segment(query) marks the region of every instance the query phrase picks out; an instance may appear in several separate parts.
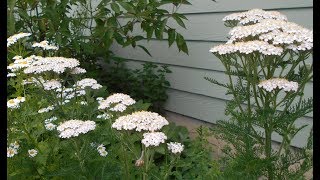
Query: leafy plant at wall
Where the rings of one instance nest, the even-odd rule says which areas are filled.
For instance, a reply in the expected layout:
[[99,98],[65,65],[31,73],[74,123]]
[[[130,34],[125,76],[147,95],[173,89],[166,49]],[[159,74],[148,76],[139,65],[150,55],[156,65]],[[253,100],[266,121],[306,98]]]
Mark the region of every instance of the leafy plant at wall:
[[[224,18],[226,25],[232,27],[229,33],[230,38],[227,44],[215,46],[210,50],[221,62],[225,68],[225,72],[228,82],[221,83],[211,78],[204,78],[212,83],[227,88],[227,94],[233,97],[227,104],[225,114],[231,117],[230,121],[219,121],[216,132],[224,139],[233,145],[225,150],[230,163],[224,170],[227,179],[242,177],[253,179],[264,177],[268,179],[300,179],[306,172],[312,168],[313,151],[312,142],[312,130],[304,148],[293,151],[291,147],[293,140],[301,130],[305,129],[307,125],[297,125],[297,119],[313,111],[313,104],[312,97],[305,98],[304,90],[308,83],[313,77],[313,61],[309,58],[313,53],[313,32],[294,23],[288,22],[286,16],[274,11],[264,11],[260,9],[254,9],[247,12],[232,14]],[[276,133],[283,137],[278,148],[272,147],[272,136]],[[239,22],[242,26],[237,26]]]
[[[179,50],[188,53],[188,48],[183,36],[167,23],[172,20],[182,27],[186,28],[183,21],[187,19],[183,14],[177,13],[178,8],[183,4],[191,4],[185,0],[146,1],[136,0],[127,1],[123,0],[108,1],[72,0],[64,0],[60,1],[56,0],[32,0],[28,1],[14,0],[9,0],[7,8],[8,19],[8,36],[18,31],[30,32],[37,35],[32,40],[37,42],[45,40],[59,44],[59,50],[56,55],[71,56],[80,60],[81,64],[87,71],[87,77],[100,78],[104,71],[103,69],[97,66],[97,62],[102,59],[108,63],[116,58],[110,50],[111,43],[117,43],[124,47],[128,46],[137,47],[143,49],[147,54],[151,55],[147,49],[143,46],[139,45],[139,41],[153,39],[151,38],[162,39],[166,35],[170,47],[175,41]],[[133,71],[126,69],[117,67],[113,68],[111,65],[107,78],[111,77],[116,79],[109,79],[106,85],[113,90],[122,90],[129,93],[136,98],[144,99],[147,102],[153,103],[152,108],[156,111],[160,112],[163,104],[167,98],[165,91],[169,84],[164,78],[164,74],[170,71],[166,68],[152,71],[151,65],[146,65],[146,69]],[[172,11],[170,12],[162,8],[163,5],[172,5]],[[131,87],[123,87],[123,82],[130,82]],[[135,33],[136,29],[141,29],[143,34]],[[149,73],[154,79],[147,78],[145,73]],[[147,66],[150,70],[146,70]]]
[[[79,0],[49,0],[32,0],[28,1],[16,0],[9,0],[7,6],[8,22],[8,35],[12,35],[14,32],[21,31],[37,34],[37,39],[32,39],[38,42],[44,40],[52,41],[60,45],[60,50],[58,53],[62,55],[75,57],[91,66],[95,65],[98,56],[108,60],[111,55],[110,47],[113,42],[118,43],[124,47],[129,46],[141,48],[150,55],[147,49],[143,46],[138,44],[138,42],[145,39],[150,40],[153,36],[157,39],[162,39],[166,34],[169,46],[176,42],[178,49],[183,52],[188,53],[187,45],[182,35],[173,28],[168,23],[171,19],[184,28],[186,28],[183,20],[188,20],[183,14],[177,13],[178,8],[183,4],[191,4],[186,0],[164,0],[160,1],[134,0],[129,1],[123,0],[105,0],[101,1]],[[162,8],[163,5],[172,5],[172,11],[170,12]],[[141,29],[145,36],[134,32],[136,28]],[[96,7],[92,5],[97,3]]]
[[160,113],[164,113],[163,105],[168,97],[166,90],[170,87],[170,83],[166,79],[166,74],[171,72],[167,65],[160,66],[153,64],[155,63],[148,62],[141,65],[144,66],[140,69],[131,69],[127,67],[125,63],[127,59],[113,57],[114,61],[110,62],[106,70],[102,72],[99,76],[100,81],[104,84],[107,84],[110,92],[123,92],[133,97],[133,98],[140,99],[147,103],[151,103],[150,110]]

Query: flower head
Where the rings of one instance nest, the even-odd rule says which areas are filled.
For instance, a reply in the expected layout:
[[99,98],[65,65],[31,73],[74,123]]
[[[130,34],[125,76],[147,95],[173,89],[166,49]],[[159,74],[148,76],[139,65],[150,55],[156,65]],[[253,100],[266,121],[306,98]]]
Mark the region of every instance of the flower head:
[[155,131],[159,130],[164,126],[169,124],[169,123],[165,118],[161,116],[157,113],[145,111],[138,111],[140,112],[135,112],[130,115],[122,116],[117,119],[116,120],[112,125],[112,128],[114,128],[118,130],[134,130],[139,132],[143,130],[146,131]]
[[29,157],[33,158],[34,157],[38,154],[38,151],[34,149],[30,149],[32,150],[28,150]]
[[181,153],[184,149],[184,145],[180,144],[182,143],[174,142],[169,142],[171,143],[167,143],[168,147],[168,150],[174,154],[176,154]]
[[98,100],[99,104],[98,109],[103,110],[107,108],[110,108],[111,111],[122,112],[125,110],[126,110],[127,106],[132,105],[136,103],[137,102],[128,95],[120,93],[116,93],[108,97],[104,100]]
[[262,41],[254,40],[256,41],[238,42],[230,44],[224,44],[216,46],[210,49],[210,52],[215,53],[217,53],[221,55],[227,54],[238,53],[245,54],[249,54],[255,52],[259,52],[265,55],[282,55],[280,54],[284,51],[283,50],[281,47],[277,47],[266,42]]
[[42,58],[34,62],[28,67],[24,70],[24,73],[29,74],[38,74],[46,72],[54,72],[59,74],[63,73],[67,70],[71,70],[78,66],[80,64],[78,60],[72,58],[56,57],[44,57],[46,58]]
[[13,109],[19,108],[20,107],[20,103],[23,102],[25,102],[25,97],[23,97],[19,96],[19,97],[12,99],[8,100],[7,103],[7,107]]
[[87,87],[94,89],[99,89],[103,86],[99,84],[98,84],[96,80],[91,78],[87,78],[83,79],[79,81],[76,82],[75,87],[80,87],[81,89],[85,89]]
[[55,79],[51,79],[53,80],[45,81],[43,84],[44,90],[52,90],[56,89],[61,88],[62,84],[57,80]]
[[48,44],[50,43],[46,40],[43,40],[45,41],[41,41],[40,43],[35,43],[31,46],[34,47],[38,47],[43,49],[44,50],[58,50],[59,48],[55,46]]
[[8,38],[7,39],[7,47],[9,47],[13,44],[17,42],[19,39],[30,36],[32,34],[30,33],[24,33],[22,32],[11,36]]
[[70,74],[81,74],[86,73],[86,70],[82,68],[78,67],[75,67],[75,68],[71,70]]
[[260,82],[258,85],[258,87],[262,88],[269,92],[270,92],[277,88],[280,89],[282,89],[287,92],[290,91],[294,91],[295,93],[298,89],[298,84],[297,82],[289,81],[285,79],[281,78],[273,78],[271,79],[265,80]]
[[54,130],[56,127],[56,125],[52,123],[46,123],[45,126],[46,129],[50,131]]
[[11,157],[10,158],[17,154],[18,153],[16,148],[11,147],[7,147],[7,157]]
[[94,130],[96,126],[96,123],[93,121],[88,121],[90,120],[85,121],[77,120],[69,120],[59,125],[57,128],[60,134],[59,135],[60,138],[65,138],[76,137],[80,135],[81,134],[85,134],[90,131]]
[[143,138],[141,142],[143,144],[147,147],[152,146],[158,146],[161,144],[159,143],[164,143],[167,138],[167,136],[162,132],[152,132],[150,133],[145,133],[143,134]]
[[42,113],[52,111],[50,110],[54,110],[55,107],[53,106],[48,106],[48,107],[40,109],[39,111],[38,109],[38,113]]
[[251,10],[244,12],[238,13],[234,13],[227,16],[223,18],[223,21],[238,21],[243,25],[251,23],[255,23],[259,22],[264,19],[271,19],[282,20],[286,21],[287,19],[288,18],[284,15],[276,11],[265,11],[261,9],[251,9]]

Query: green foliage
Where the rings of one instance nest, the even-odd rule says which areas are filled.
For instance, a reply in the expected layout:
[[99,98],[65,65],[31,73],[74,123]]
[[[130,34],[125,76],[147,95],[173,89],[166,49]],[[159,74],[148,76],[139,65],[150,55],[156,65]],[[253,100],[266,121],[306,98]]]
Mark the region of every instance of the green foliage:
[[125,63],[125,59],[119,58],[115,58],[114,65],[110,63],[105,72],[101,76],[101,82],[107,84],[111,92],[123,92],[128,94],[134,98],[143,100],[146,103],[151,103],[150,109],[155,112],[164,113],[163,105],[168,97],[166,90],[170,87],[170,83],[166,79],[166,74],[171,72],[167,65],[159,66],[151,62],[144,63],[142,69],[135,69],[133,70],[126,67]]
[[[151,146],[147,147],[141,143],[144,133],[149,131],[117,130],[111,126],[119,117],[131,114],[138,111],[147,111],[151,104],[138,99],[134,104],[128,106],[122,111],[111,110],[115,105],[114,103],[105,109],[98,108],[101,103],[98,99],[112,94],[107,91],[106,87],[95,88],[91,87],[81,87],[77,84],[83,75],[70,73],[75,69],[68,69],[61,73],[50,70],[40,73],[28,74],[23,72],[24,66],[15,71],[16,77],[10,77],[8,85],[15,94],[8,94],[8,102],[17,100],[22,95],[26,100],[20,103],[18,108],[7,108],[8,115],[7,119],[8,123],[7,144],[7,175],[9,179],[145,179],[211,179],[217,177],[220,172],[217,164],[210,156],[210,149],[206,147],[208,131],[203,128],[198,129],[199,137],[195,140],[191,140],[185,127],[177,126],[171,123],[163,128],[162,132],[167,134],[167,142],[180,142],[185,145],[184,150],[180,153],[174,154],[168,150],[166,143],[162,143],[158,146]],[[159,69],[154,64],[146,64],[143,70],[135,70],[138,79],[142,79],[145,85],[155,88],[163,88],[153,81],[161,82],[165,81],[164,75],[170,71],[165,67]],[[94,129],[86,133],[63,138],[59,129],[60,124],[72,119],[93,121],[95,125]],[[19,53],[28,55],[32,54],[39,55],[52,55],[57,54],[46,50],[34,51],[22,48],[23,40],[19,40],[16,44],[9,48],[8,64],[12,60],[11,56],[16,53],[15,47],[19,47]],[[54,89],[49,90],[44,88],[46,81],[55,79],[62,83],[61,91]],[[84,94],[69,98],[62,89],[67,90],[76,94],[79,89]],[[42,112],[38,110],[50,106],[55,106],[50,111]],[[31,78],[36,82],[29,84],[22,84],[24,80]],[[107,118],[98,118],[101,113],[107,114]],[[28,152],[32,149],[38,153],[33,156]],[[106,156],[101,155],[100,149],[106,150]],[[59,127],[48,128],[49,123]],[[137,164],[137,160],[142,160],[142,164]],[[67,130],[73,131],[71,125]],[[154,93],[165,93],[163,92],[151,91]],[[41,61],[36,58],[33,62]],[[20,61],[14,61],[17,65]],[[25,46],[31,45],[26,42]],[[16,152],[12,151],[13,146]],[[31,63],[29,66],[35,65]]]

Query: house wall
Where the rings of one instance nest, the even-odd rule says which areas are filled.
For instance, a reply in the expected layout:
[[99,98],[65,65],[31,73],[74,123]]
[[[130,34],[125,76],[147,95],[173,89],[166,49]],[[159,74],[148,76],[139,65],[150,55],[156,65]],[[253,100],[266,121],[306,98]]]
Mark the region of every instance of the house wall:
[[[230,97],[225,95],[226,90],[210,83],[203,78],[206,76],[212,77],[220,81],[225,81],[224,69],[221,63],[213,54],[209,53],[209,49],[218,44],[224,43],[227,39],[227,34],[230,28],[225,27],[222,18],[231,13],[257,8],[261,8],[267,10],[276,10],[287,16],[289,21],[294,22],[310,29],[313,29],[313,4],[312,0],[280,0],[217,0],[217,2],[210,0],[189,0],[193,5],[182,5],[178,12],[183,14],[189,19],[185,22],[187,29],[180,28],[172,23],[184,37],[187,43],[189,50],[189,56],[183,53],[179,53],[174,43],[169,49],[167,40],[159,40],[153,39],[149,41],[145,40],[141,42],[150,52],[152,56],[147,55],[143,50],[130,47],[123,48],[114,44],[111,50],[120,57],[129,58],[127,65],[131,68],[139,68],[143,62],[154,62],[158,64],[165,64],[169,66],[173,73],[168,74],[167,78],[171,84],[171,86],[168,91],[169,98],[165,106],[166,110],[177,113],[203,121],[213,123],[219,120],[228,118],[224,114],[225,106]],[[308,124],[308,127],[301,131],[294,140],[292,145],[298,147],[302,147],[306,145],[306,139],[313,123],[313,114],[310,113],[296,121],[298,125]],[[313,97],[313,81],[306,84],[305,93],[306,97]],[[273,138],[276,142],[281,140],[280,135],[274,134]],[[141,33],[138,29],[134,33]],[[166,8],[171,9],[171,7]]]

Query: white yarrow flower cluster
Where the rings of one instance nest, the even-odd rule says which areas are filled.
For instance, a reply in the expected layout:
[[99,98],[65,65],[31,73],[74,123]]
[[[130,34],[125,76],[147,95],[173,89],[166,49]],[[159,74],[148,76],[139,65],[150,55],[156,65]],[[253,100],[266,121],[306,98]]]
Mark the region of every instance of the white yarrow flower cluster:
[[134,130],[139,132],[142,131],[155,131],[159,130],[164,126],[169,124],[169,123],[165,118],[161,116],[157,113],[145,111],[138,111],[140,112],[135,112],[129,115],[119,117],[112,125],[112,128],[114,128],[118,130]]
[[100,119],[109,119],[113,116],[111,114],[103,113],[105,114],[98,115],[97,118]]
[[50,117],[52,118],[45,119],[44,123],[45,122],[46,123],[50,123],[57,120],[58,118],[55,116]]
[[288,18],[284,15],[276,11],[265,11],[261,9],[254,9],[244,12],[231,14],[223,18],[223,21],[238,21],[242,24],[244,25],[250,23],[255,23],[259,22],[264,19],[271,19],[282,20],[286,21],[287,19]]
[[86,70],[82,68],[78,67],[75,67],[75,68],[71,70],[70,74],[81,74],[86,73]]
[[181,153],[184,149],[184,145],[180,144],[182,143],[174,142],[169,142],[171,143],[167,143],[168,149],[168,150],[174,154],[176,154]]
[[20,107],[20,103],[25,101],[25,97],[23,97],[19,96],[19,97],[12,99],[11,98],[8,102],[7,100],[7,107],[11,109],[15,109]]
[[89,87],[93,89],[99,89],[103,86],[98,83],[97,82],[95,79],[90,78],[86,78],[84,79],[83,79],[79,81],[77,81],[75,85],[76,87],[80,87],[82,89],[86,89],[84,88]]
[[38,154],[38,151],[34,149],[30,149],[32,150],[28,150],[29,157],[33,158],[34,157]]
[[153,146],[158,146],[161,144],[159,143],[164,143],[167,138],[167,136],[162,132],[152,132],[148,133],[144,133],[143,136],[143,140],[142,138],[141,143],[145,145],[146,147]]
[[17,42],[19,39],[30,36],[32,34],[30,33],[24,33],[22,32],[11,36],[8,38],[7,39],[7,47],[9,47],[13,44]]
[[44,90],[52,90],[56,89],[61,88],[62,84],[60,83],[61,82],[55,79],[53,79],[51,80],[45,81],[43,84]]
[[31,56],[24,59],[23,60],[22,56],[16,56],[13,58],[15,61],[7,66],[7,69],[11,71],[12,72],[16,72],[23,69],[28,67],[36,60],[35,57],[37,56],[33,55]]
[[11,158],[12,157],[17,154],[18,154],[18,150],[20,146],[18,142],[16,140],[14,143],[10,143],[9,147],[7,147],[7,157]]
[[256,41],[238,42],[234,43],[236,44],[222,44],[214,47],[210,49],[210,52],[215,53],[217,53],[221,55],[235,53],[249,54],[255,52],[259,52],[265,55],[282,55],[280,54],[284,51],[283,50],[281,47],[277,47],[266,42],[262,41],[254,40]]
[[132,105],[136,103],[137,102],[128,95],[120,93],[116,93],[108,97],[104,100],[98,100],[99,104],[98,108],[99,110],[103,110],[107,108],[110,108],[111,111],[122,112],[125,110],[126,110],[127,106]]
[[65,100],[69,100],[67,101],[68,103],[70,99],[73,99],[71,98],[82,96],[86,94],[85,90],[80,89],[79,91],[79,89],[69,88],[63,88],[63,91],[62,88],[57,88],[59,89],[56,89],[57,94],[57,98],[60,98],[62,96]]
[[80,104],[83,105],[87,105],[89,104],[85,101],[81,101]]
[[38,113],[43,113],[48,112],[55,109],[55,107],[51,105],[52,106],[45,107],[47,108],[41,108],[39,111],[38,109]]
[[96,126],[96,123],[93,121],[88,121],[90,120],[85,121],[77,120],[69,120],[59,125],[57,128],[60,134],[59,135],[60,138],[65,138],[76,137],[80,135],[81,134],[85,134],[90,131],[94,130]]
[[108,152],[104,149],[106,149],[104,145],[102,144],[100,144],[97,148],[98,153],[99,151],[100,156],[104,157],[108,155]]
[[265,80],[260,82],[258,85],[258,87],[262,88],[269,92],[270,92],[277,88],[280,89],[282,89],[287,92],[290,91],[294,91],[295,93],[298,89],[298,83],[293,81],[289,81],[285,79],[281,78],[273,78],[271,79]]
[[58,47],[52,45],[51,46],[47,40],[43,40],[45,41],[41,41],[40,43],[35,43],[31,46],[34,47],[38,47],[43,49],[44,50],[58,50]]
[[285,21],[269,19],[266,19],[256,24],[245,26],[238,26],[230,30],[229,35],[232,35],[227,43],[228,45],[234,42],[250,36],[255,37],[257,36],[260,40],[264,41],[269,42],[274,45],[283,45],[287,46],[292,49],[292,47],[297,46],[295,50],[309,50],[313,48],[313,31],[302,27],[295,23]]
[[58,118],[54,116],[50,118],[45,120],[44,122],[45,124],[45,128],[50,131],[54,130],[54,129],[58,126],[52,123],[52,122],[58,119]]
[[17,74],[15,73],[9,73],[8,72],[7,77],[16,77]]
[[46,58],[42,58],[34,62],[28,67],[24,70],[24,73],[29,74],[39,74],[44,72],[48,72],[52,71],[59,74],[63,73],[67,70],[69,69],[69,70],[73,69],[78,66],[79,66],[79,61],[75,59],[71,58],[57,57],[44,57]]

